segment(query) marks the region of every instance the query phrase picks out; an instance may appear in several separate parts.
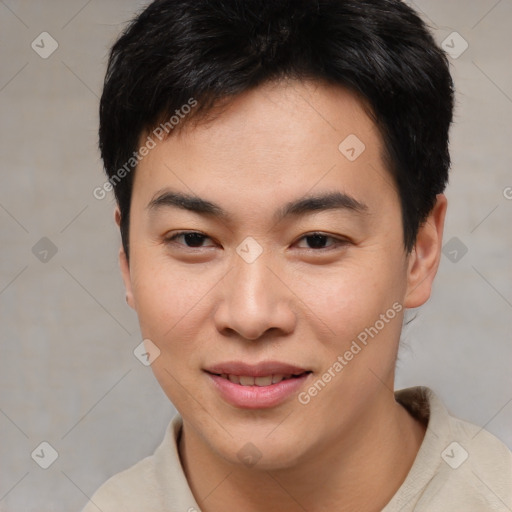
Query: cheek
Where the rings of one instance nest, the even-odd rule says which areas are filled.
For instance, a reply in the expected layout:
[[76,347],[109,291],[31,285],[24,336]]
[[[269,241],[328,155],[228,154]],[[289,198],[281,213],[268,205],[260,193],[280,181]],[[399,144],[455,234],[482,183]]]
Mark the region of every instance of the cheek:
[[403,300],[405,274],[402,268],[391,261],[373,261],[362,257],[352,261],[347,261],[341,266],[332,269],[318,268],[295,279],[291,288],[304,304],[303,311],[327,334],[324,338],[325,344],[337,349],[348,343],[366,328],[371,326],[395,303]]
[[142,337],[151,340],[161,352],[151,366],[153,372],[162,389],[178,410],[194,409],[198,406],[192,397],[200,395],[200,388],[196,379],[203,340],[202,330],[208,318],[208,292],[213,287],[207,276],[191,274],[183,269],[166,261],[159,261],[156,265],[135,266],[132,283]]
[[171,346],[178,343],[181,350],[188,350],[191,342],[198,332],[199,318],[205,314],[206,297],[211,286],[210,280],[206,274],[192,275],[177,265],[173,265],[168,261],[158,261],[152,265],[135,265],[132,282],[132,287],[141,329],[143,336],[153,340],[159,345]]

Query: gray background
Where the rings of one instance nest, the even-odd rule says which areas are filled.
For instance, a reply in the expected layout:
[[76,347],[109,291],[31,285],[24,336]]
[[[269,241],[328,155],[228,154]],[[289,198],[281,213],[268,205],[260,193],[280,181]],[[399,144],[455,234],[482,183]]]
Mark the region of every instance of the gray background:
[[[0,380],[0,511],[78,511],[104,479],[151,453],[160,441],[173,409],[151,374],[133,355],[133,350],[141,341],[136,317],[126,304],[117,262],[119,237],[113,221],[113,198],[98,201],[91,192],[104,181],[97,148],[97,111],[108,48],[125,23],[145,2],[130,0],[56,0],[50,1],[0,0],[0,173],[0,309],[1,335]],[[426,384],[439,393],[453,414],[483,426],[512,447],[512,352],[511,335],[512,187],[512,95],[511,38],[512,4],[511,0],[451,1],[417,1],[408,3],[421,10],[440,44],[455,30],[470,44],[459,58],[450,58],[457,89],[457,106],[451,144],[453,161],[445,242],[455,237],[443,259],[432,298],[405,331],[398,366],[397,387]],[[42,441],[47,441],[59,452],[56,461],[45,471],[30,456]],[[40,57],[30,45],[45,30],[60,46],[47,60]],[[56,254],[40,252],[51,249],[45,237],[57,248]],[[460,40],[447,41],[460,51]]]

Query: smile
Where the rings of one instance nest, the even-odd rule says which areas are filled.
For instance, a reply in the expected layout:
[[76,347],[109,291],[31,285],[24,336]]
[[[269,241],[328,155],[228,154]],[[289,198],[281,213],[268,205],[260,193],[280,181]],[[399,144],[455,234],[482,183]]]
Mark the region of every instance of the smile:
[[283,403],[301,391],[312,372],[300,367],[278,362],[269,362],[253,365],[249,365],[242,362],[229,362],[210,367],[204,370],[208,377],[214,391],[222,400],[237,408],[248,409],[263,409],[275,407]]
[[279,383],[284,380],[298,377],[303,374],[296,375],[290,374],[286,375],[280,374],[275,374],[264,376],[259,377],[238,375],[230,374],[221,374],[220,377],[226,379],[235,384],[238,384],[244,386],[255,386],[264,387]]

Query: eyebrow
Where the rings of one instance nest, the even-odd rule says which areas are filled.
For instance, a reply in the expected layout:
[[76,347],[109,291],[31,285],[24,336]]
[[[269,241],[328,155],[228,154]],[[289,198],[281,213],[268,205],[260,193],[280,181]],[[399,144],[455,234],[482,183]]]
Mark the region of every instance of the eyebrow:
[[146,208],[152,213],[157,211],[165,207],[175,207],[205,215],[218,217],[227,219],[230,216],[221,207],[211,202],[197,196],[165,190],[158,193],[155,196],[149,203]]
[[348,210],[357,213],[365,213],[369,210],[367,205],[344,193],[338,192],[332,192],[323,194],[303,197],[288,203],[278,210],[275,215],[275,220],[279,221],[289,216],[298,216],[318,211],[331,210],[335,209],[340,210]]
[[[310,196],[306,196],[290,202],[278,209],[274,215],[274,221],[278,222],[289,216],[301,216],[309,213],[327,210],[348,210],[359,214],[368,212],[368,206],[360,201],[347,194],[340,192],[331,192],[328,193]],[[197,196],[168,190],[164,190],[157,193],[147,206],[150,213],[155,213],[162,208],[171,207],[179,208],[199,214],[215,217],[228,221],[231,219],[231,215],[218,205],[210,201],[201,198]]]

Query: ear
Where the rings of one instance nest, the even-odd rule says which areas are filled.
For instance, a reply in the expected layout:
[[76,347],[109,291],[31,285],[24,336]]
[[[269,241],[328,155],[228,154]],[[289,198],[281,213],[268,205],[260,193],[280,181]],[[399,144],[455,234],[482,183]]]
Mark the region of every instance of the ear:
[[[126,293],[126,301],[131,308],[135,310],[135,304],[132,291],[131,279],[130,270],[128,259],[124,250],[123,245],[121,245],[119,252],[119,263],[124,284]],[[117,206],[114,213],[115,223],[120,227],[121,219],[121,212]]]
[[420,306],[426,302],[430,296],[433,282],[435,276],[440,262],[444,223],[447,206],[447,200],[443,193],[436,196],[436,203],[426,220],[419,228],[415,244],[408,258],[407,290],[404,303],[406,308],[415,308]]

